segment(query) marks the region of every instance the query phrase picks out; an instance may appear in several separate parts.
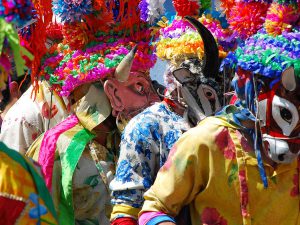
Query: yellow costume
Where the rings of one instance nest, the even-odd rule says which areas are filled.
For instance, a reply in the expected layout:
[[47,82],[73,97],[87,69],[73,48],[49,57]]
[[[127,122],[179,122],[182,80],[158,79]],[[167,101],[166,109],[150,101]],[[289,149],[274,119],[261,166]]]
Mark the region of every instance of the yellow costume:
[[193,225],[208,224],[234,225],[245,224],[264,225],[269,224],[292,225],[300,224],[299,207],[299,162],[296,161],[290,164],[279,164],[276,169],[264,163],[269,186],[266,190],[263,186],[257,166],[257,161],[253,150],[238,128],[223,118],[209,117],[203,121],[196,127],[183,134],[172,150],[166,163],[161,169],[153,186],[145,195],[146,200],[141,213],[149,212],[162,212],[172,216],[177,215],[182,206],[189,205]]
[[57,224],[56,215],[51,197],[44,182],[31,163],[26,160],[17,152],[8,148],[2,143],[0,143],[0,220],[2,225],[22,224]]

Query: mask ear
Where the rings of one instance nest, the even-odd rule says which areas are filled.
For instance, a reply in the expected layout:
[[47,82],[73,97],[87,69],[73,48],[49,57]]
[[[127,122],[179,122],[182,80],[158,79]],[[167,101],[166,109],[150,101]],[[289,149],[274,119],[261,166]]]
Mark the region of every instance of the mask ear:
[[111,105],[113,109],[112,115],[116,117],[118,112],[122,111],[124,109],[124,105],[119,95],[120,91],[118,88],[118,85],[112,80],[106,80],[104,84],[104,90],[107,96],[110,101]]
[[281,79],[282,84],[285,89],[289,91],[294,91],[296,88],[296,80],[294,72],[294,68],[292,67],[287,68],[285,71],[283,71]]
[[9,85],[10,92],[11,98],[18,99],[20,96],[19,90],[19,86],[17,82],[16,81],[12,81]]
[[173,71],[173,75],[176,79],[181,85],[188,81],[189,81],[194,78],[188,69],[184,68],[180,68],[178,69],[177,69]]

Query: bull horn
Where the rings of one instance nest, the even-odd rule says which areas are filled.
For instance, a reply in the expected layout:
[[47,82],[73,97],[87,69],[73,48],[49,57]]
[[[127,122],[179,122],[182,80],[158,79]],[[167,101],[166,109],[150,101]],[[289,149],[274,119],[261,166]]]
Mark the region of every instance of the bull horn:
[[135,45],[133,49],[126,55],[117,67],[114,75],[118,81],[124,82],[127,81],[128,78],[130,73],[134,58],[135,54],[137,50],[137,45]]
[[209,30],[201,23],[196,19],[190,16],[185,16],[185,18],[192,26],[196,28],[202,39],[204,44],[204,60],[205,60],[203,72],[206,77],[216,77],[218,76],[219,64],[219,60],[218,49],[217,44],[213,36]]

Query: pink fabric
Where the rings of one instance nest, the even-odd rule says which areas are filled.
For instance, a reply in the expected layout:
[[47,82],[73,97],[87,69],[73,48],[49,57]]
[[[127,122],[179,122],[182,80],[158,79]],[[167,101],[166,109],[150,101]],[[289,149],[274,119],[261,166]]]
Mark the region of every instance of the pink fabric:
[[144,212],[139,218],[139,225],[145,225],[152,219],[159,216],[163,216],[167,214],[164,213],[162,212]]
[[38,163],[40,164],[42,173],[44,177],[47,188],[51,191],[52,182],[52,178],[53,168],[55,157],[56,144],[58,139],[61,134],[75,126],[79,122],[77,117],[74,115],[69,116],[69,117],[59,124],[46,132],[42,141],[41,146],[39,153]]

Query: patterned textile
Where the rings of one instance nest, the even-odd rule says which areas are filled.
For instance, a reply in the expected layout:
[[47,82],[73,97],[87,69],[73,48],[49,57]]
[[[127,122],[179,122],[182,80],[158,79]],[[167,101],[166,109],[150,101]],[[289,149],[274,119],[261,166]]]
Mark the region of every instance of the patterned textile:
[[3,143],[0,143],[0,220],[2,225],[23,224],[57,224],[56,215],[51,197],[42,179],[35,169],[32,164],[27,161],[17,152],[7,148]]
[[47,130],[48,130],[48,125],[50,129],[67,117],[67,113],[66,106],[64,102],[58,95],[54,94],[52,98],[52,109],[50,113],[51,99],[51,93],[49,90],[49,85],[44,81],[39,84],[39,88],[40,88],[35,101],[31,98],[32,89],[32,85],[22,96],[10,109],[5,116],[2,125],[1,129],[0,140],[6,144],[9,147],[23,153],[27,150],[37,137]]
[[218,224],[227,225],[242,224],[246,225],[253,224],[279,224],[283,225],[300,224],[299,209],[299,171],[300,159],[290,164],[280,164],[275,168],[264,162],[266,170],[269,187],[265,189],[261,180],[254,151],[247,140],[240,131],[240,128],[228,122],[227,118],[209,117],[200,123],[197,127],[190,130],[183,135],[174,146],[167,161],[158,173],[155,183],[145,195],[145,201],[141,214],[147,215],[149,211],[159,211],[164,212],[171,216],[175,216],[184,205],[189,205],[193,225],[208,224]]
[[55,206],[57,211],[60,224],[93,225],[108,225],[111,211],[110,202],[110,194],[108,186],[114,175],[114,154],[107,148],[94,141],[95,136],[91,131],[100,124],[107,118],[111,111],[110,105],[106,96],[102,88],[92,85],[87,94],[73,105],[74,111],[77,113],[71,115],[61,123],[49,130],[42,136],[36,140],[28,151],[26,155],[31,157],[41,165],[41,169],[47,185],[51,192]]
[[150,188],[154,181],[159,168],[164,164],[167,158],[169,151],[177,140],[189,127],[186,121],[181,117],[169,110],[164,103],[156,103],[139,114],[130,120],[123,133],[120,148],[120,154],[116,172],[116,176],[109,186],[113,192],[113,197],[112,202],[114,206],[111,219],[122,217],[130,217],[137,218],[137,215],[143,203],[143,193]]
[[[39,161],[41,165],[45,164],[51,166],[51,170],[44,170],[42,165],[42,171],[45,171],[44,176],[52,182],[51,188],[54,203],[59,212],[59,220],[61,223],[82,225],[86,224],[97,225],[104,225],[109,224],[109,220],[107,216],[111,212],[109,207],[110,203],[110,194],[100,175],[90,154],[89,143],[93,139],[94,135],[84,128],[77,120],[77,125],[62,131],[55,142],[55,151],[52,153],[53,157],[53,163],[48,164],[47,159],[51,161],[52,156],[41,161],[41,157],[44,153],[40,148],[42,141],[36,141],[30,149],[28,155],[32,154],[34,160]],[[94,141],[91,142],[96,146],[96,153],[109,183],[112,179],[114,174],[114,155],[108,149]],[[67,123],[72,116],[56,126],[60,127]],[[41,138],[44,140],[49,139],[46,134]],[[61,192],[65,192],[63,196],[59,196]],[[55,126],[52,130],[57,128]]]

